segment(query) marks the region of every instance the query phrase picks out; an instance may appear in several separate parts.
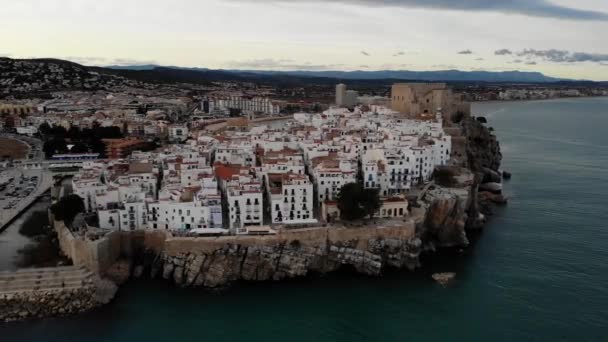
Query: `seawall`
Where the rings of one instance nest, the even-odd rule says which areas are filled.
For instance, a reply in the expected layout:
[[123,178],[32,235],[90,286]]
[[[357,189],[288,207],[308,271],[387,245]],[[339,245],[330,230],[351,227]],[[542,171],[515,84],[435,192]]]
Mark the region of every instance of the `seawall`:
[[386,266],[416,268],[422,243],[416,236],[415,222],[411,220],[398,227],[324,228],[297,230],[282,233],[275,236],[253,237],[224,237],[209,239],[170,238],[166,240],[164,250],[150,267],[151,275],[162,273],[163,278],[175,282],[178,286],[213,287],[222,286],[238,280],[257,281],[278,280],[304,276],[310,273],[328,273],[348,265],[360,273],[371,275],[379,275]]
[[289,277],[303,276],[310,272],[324,273],[334,271],[344,265],[350,265],[363,274],[379,275],[386,266],[415,268],[418,264],[418,257],[421,250],[421,243],[416,234],[416,222],[411,219],[394,226],[340,228],[324,227],[281,231],[278,235],[260,236],[188,237],[173,237],[170,233],[161,231],[112,232],[100,237],[91,238],[90,234],[75,234],[58,221],[55,226],[63,253],[71,259],[76,266],[82,266],[101,276],[117,271],[111,268],[121,259],[129,260],[137,274],[148,272],[153,277],[161,275],[183,286],[195,286],[216,287],[238,280],[277,280]]
[[67,266],[63,267],[32,269],[24,269],[14,272],[0,272],[0,322],[7,322],[59,316],[85,312],[104,304],[111,300],[116,290],[116,286],[110,282],[102,280],[83,267]]

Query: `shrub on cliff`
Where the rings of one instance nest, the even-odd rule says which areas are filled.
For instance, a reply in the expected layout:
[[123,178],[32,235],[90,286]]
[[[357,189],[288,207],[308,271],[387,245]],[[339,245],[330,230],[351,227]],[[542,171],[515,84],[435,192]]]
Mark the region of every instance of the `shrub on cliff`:
[[456,184],[455,173],[453,169],[446,167],[439,167],[434,170],[433,179],[435,183],[441,186],[448,187],[454,186]]
[[56,220],[63,221],[68,225],[70,225],[77,214],[85,211],[85,208],[83,199],[77,195],[73,194],[65,197],[60,200],[56,203],[51,206],[51,210]]

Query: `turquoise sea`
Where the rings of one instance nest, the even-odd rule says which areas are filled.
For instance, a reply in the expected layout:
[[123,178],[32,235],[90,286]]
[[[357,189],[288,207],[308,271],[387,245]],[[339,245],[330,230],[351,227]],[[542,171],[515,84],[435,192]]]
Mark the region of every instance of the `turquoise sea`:
[[[500,138],[504,155],[504,169],[513,173],[513,179],[505,186],[511,202],[509,206],[496,212],[491,222],[466,252],[423,258],[424,268],[414,274],[406,271],[393,272],[381,278],[372,278],[342,274],[277,283],[241,284],[222,291],[186,290],[174,288],[162,282],[136,281],[123,288],[113,303],[97,311],[77,317],[16,324],[0,324],[1,341],[291,341],[608,341],[608,98],[551,100],[547,101],[478,104],[473,107],[477,115],[485,114]],[[431,274],[440,271],[457,272],[457,278],[451,287],[443,288],[431,280]]]

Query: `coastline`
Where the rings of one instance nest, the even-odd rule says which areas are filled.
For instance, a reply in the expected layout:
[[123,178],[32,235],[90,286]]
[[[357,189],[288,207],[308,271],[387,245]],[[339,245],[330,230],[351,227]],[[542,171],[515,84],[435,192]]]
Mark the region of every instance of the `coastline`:
[[608,98],[608,95],[599,95],[595,96],[568,97],[549,98],[545,99],[537,99],[515,100],[499,100],[477,101],[471,101],[471,103],[480,104],[489,104],[510,103],[514,103],[523,102],[521,103],[530,102],[542,102],[555,101],[573,99],[581,100],[588,99],[604,98]]
[[[457,175],[455,184],[444,186],[433,184],[412,203],[411,216],[401,226],[382,228],[374,225],[339,229],[328,227],[290,231],[271,237],[182,238],[156,232],[115,232],[101,237],[74,234],[61,223],[55,224],[62,252],[71,259],[76,267],[86,267],[97,278],[104,278],[104,282],[93,282],[88,285],[82,307],[75,306],[70,312],[84,312],[108,302],[117,290],[108,290],[107,279],[118,286],[132,278],[162,278],[180,287],[218,288],[240,281],[275,281],[304,277],[309,274],[322,274],[333,273],[347,267],[361,274],[378,277],[391,268],[415,270],[421,267],[420,258],[421,253],[435,253],[444,248],[464,248],[470,244],[469,234],[477,232],[484,226],[490,202],[499,203],[494,195],[484,192],[482,197],[479,193],[479,186],[488,179],[496,181],[502,157],[497,139],[487,127],[474,119],[468,117],[458,126],[460,134],[453,152],[462,157],[453,159],[455,165],[449,168]],[[11,312],[1,314],[10,321],[70,314],[48,307],[31,311],[14,309],[28,307],[27,297],[12,296],[10,304],[4,296],[5,308],[13,308]],[[104,297],[102,302],[91,298]]]

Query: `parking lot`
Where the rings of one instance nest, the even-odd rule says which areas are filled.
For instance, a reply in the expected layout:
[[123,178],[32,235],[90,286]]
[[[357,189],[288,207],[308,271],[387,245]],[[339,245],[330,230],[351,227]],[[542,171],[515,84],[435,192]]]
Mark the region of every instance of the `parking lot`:
[[0,172],[0,224],[4,224],[25,207],[32,202],[33,198],[39,195],[39,187],[42,181],[42,170],[27,170],[9,169]]

